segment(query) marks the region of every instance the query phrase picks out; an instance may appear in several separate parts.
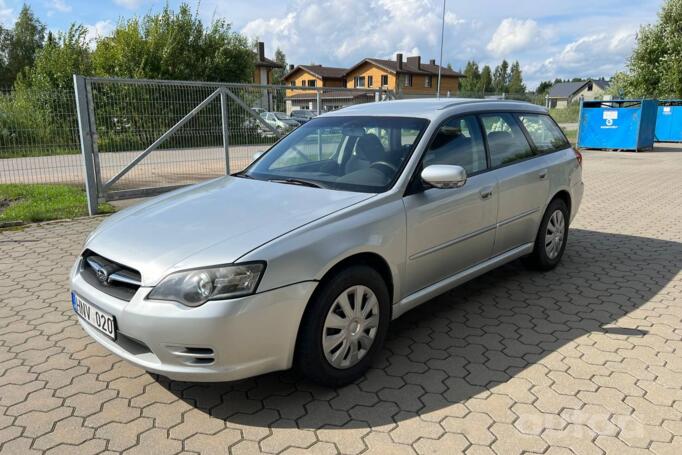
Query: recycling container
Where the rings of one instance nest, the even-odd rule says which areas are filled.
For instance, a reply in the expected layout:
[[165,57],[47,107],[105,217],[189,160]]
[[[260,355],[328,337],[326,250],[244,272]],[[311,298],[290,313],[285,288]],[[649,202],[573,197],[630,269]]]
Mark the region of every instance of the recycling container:
[[657,100],[605,100],[603,101],[583,101],[581,105],[578,138],[578,147],[583,148],[618,150],[643,151],[653,149],[656,124]]
[[682,100],[659,100],[655,133],[655,140],[661,142],[682,142]]

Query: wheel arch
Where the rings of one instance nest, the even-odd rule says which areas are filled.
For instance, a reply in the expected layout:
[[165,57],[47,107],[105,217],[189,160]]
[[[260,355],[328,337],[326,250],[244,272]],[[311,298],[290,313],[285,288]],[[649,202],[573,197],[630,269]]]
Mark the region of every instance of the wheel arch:
[[[377,253],[366,251],[364,252],[357,252],[339,260],[325,272],[307,302],[301,318],[296,336],[293,355],[293,362],[294,366],[296,362],[295,358],[299,349],[299,344],[301,336],[301,327],[311,307],[310,303],[314,300],[322,288],[323,284],[340,271],[346,268],[358,265],[368,266],[376,270],[385,281],[389,294],[389,300],[391,309],[392,309],[395,290],[393,275],[390,267],[386,259]],[[392,316],[389,313],[389,322]]]
[[556,192],[555,192],[553,196],[548,200],[547,206],[556,199],[562,200],[566,205],[568,209],[569,215],[569,219],[571,218],[572,210],[572,201],[571,196],[569,191],[565,189],[562,189]]

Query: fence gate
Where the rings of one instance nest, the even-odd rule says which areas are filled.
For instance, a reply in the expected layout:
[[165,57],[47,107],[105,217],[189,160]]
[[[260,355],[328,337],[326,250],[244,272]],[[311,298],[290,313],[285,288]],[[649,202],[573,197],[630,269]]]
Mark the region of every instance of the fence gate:
[[98,202],[154,195],[186,185],[238,171],[250,164],[255,154],[267,148],[291,129],[263,112],[288,113],[298,109],[311,110],[317,114],[349,105],[386,99],[389,95],[382,91],[195,82],[105,78],[74,76],[74,83],[82,154],[90,214],[96,213]]

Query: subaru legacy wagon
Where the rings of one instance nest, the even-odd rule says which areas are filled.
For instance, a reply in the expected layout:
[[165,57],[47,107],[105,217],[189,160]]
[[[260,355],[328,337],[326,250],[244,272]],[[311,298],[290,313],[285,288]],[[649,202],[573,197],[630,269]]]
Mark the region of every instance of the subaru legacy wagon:
[[544,108],[521,102],[452,99],[381,102],[352,106],[314,118],[277,142],[243,171],[166,194],[108,217],[89,237],[71,273],[72,304],[84,330],[105,348],[146,370],[179,380],[230,381],[296,366],[311,380],[334,387],[361,377],[382,349],[391,320],[433,297],[505,263],[520,258],[535,269],[548,270],[559,264],[567,244],[568,228],[583,198],[582,159]]

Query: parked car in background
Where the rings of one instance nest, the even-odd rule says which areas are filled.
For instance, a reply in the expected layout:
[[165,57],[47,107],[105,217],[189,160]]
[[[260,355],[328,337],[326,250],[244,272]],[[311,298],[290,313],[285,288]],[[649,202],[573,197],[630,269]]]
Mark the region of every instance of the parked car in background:
[[293,119],[286,114],[282,112],[264,112],[259,115],[269,124],[269,125],[281,131],[287,131],[298,127],[300,124],[299,122]]
[[296,110],[293,110],[290,115],[294,119],[298,121],[302,124],[305,123],[315,117],[316,117],[316,115],[313,111],[309,110],[300,109]]
[[228,381],[297,366],[306,376],[322,384],[337,386],[352,382],[364,374],[382,349],[391,320],[444,292],[518,257],[535,269],[550,270],[559,264],[567,244],[569,224],[578,210],[583,192],[582,159],[544,108],[520,102],[431,99],[361,104],[317,117],[281,139],[242,172],[177,190],[124,210],[106,219],[88,238],[70,276],[73,308],[86,332],[106,348],[146,370],[184,381]]

